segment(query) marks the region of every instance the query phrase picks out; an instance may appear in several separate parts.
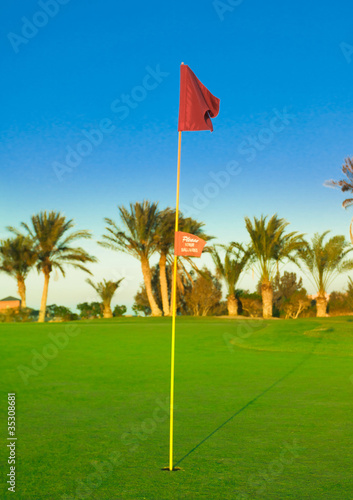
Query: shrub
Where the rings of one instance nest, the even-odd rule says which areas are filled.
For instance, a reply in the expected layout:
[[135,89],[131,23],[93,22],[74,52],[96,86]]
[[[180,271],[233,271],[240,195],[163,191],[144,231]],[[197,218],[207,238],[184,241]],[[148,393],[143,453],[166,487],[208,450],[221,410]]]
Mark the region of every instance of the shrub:
[[126,313],[127,309],[128,308],[124,305],[116,305],[113,311],[113,316],[116,317],[121,317]]

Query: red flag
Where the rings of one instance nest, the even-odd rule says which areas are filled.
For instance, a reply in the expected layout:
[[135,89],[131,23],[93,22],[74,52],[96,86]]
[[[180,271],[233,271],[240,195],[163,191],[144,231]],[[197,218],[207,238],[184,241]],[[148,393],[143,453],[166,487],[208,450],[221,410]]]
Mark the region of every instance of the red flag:
[[183,232],[175,232],[174,254],[178,256],[189,256],[200,257],[202,253],[204,247],[206,243],[206,241],[196,236],[189,233]]
[[180,78],[180,93],[179,116],[178,131],[187,131],[208,130],[213,131],[212,118],[217,116],[219,112],[219,108],[220,100],[209,92],[209,91],[198,79],[187,65],[182,64]]

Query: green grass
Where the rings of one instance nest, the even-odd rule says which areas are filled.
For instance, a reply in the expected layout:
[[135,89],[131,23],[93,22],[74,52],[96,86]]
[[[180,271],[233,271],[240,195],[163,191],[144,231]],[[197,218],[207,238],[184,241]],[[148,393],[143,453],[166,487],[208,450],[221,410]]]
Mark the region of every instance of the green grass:
[[[65,324],[0,324],[1,367],[0,374],[2,399],[0,412],[2,492],[0,498],[32,499],[167,500],[308,499],[352,500],[353,396],[353,317],[291,321],[234,320],[211,318],[177,318],[175,397],[175,463],[182,469],[174,473],[160,470],[168,464],[169,418],[164,407],[169,396],[170,370],[170,319],[124,319]],[[5,476],[8,472],[6,444],[7,392],[17,392],[17,475],[15,496],[6,491]],[[76,330],[65,348],[52,352],[50,334],[58,335],[74,325]],[[45,367],[32,368],[33,356],[44,351],[52,357]],[[25,368],[33,369],[28,377],[19,375]],[[104,472],[93,473],[102,467]]]

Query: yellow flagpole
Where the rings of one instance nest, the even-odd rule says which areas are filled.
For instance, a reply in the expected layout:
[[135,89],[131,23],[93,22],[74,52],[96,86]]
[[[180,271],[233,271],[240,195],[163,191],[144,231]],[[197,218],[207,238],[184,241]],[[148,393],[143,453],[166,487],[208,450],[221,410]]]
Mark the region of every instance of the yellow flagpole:
[[[174,378],[175,356],[175,330],[176,308],[177,271],[177,256],[174,255],[173,285],[172,294],[172,335],[171,358],[171,377],[170,400],[170,440],[169,463],[169,470],[173,471],[173,429],[174,395]],[[181,147],[181,138],[182,134],[179,130],[178,143],[178,153],[177,176],[176,204],[175,223],[175,232],[179,231],[178,230],[179,206],[180,169]]]

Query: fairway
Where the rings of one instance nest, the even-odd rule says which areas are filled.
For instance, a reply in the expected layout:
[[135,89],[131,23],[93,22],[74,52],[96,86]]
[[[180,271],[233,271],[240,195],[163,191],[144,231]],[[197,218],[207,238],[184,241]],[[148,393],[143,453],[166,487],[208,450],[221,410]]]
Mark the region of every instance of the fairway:
[[[170,342],[171,318],[127,318],[51,324],[0,324],[1,368],[1,463],[6,465],[2,470],[2,498],[33,499],[165,500],[310,499],[353,499],[352,459],[353,439],[352,413],[353,401],[353,318],[278,320],[241,320],[183,317],[177,320],[175,385],[174,462],[181,470],[173,473],[160,470],[168,465],[169,427]],[[16,392],[16,494],[7,492],[6,408],[8,392]]]

